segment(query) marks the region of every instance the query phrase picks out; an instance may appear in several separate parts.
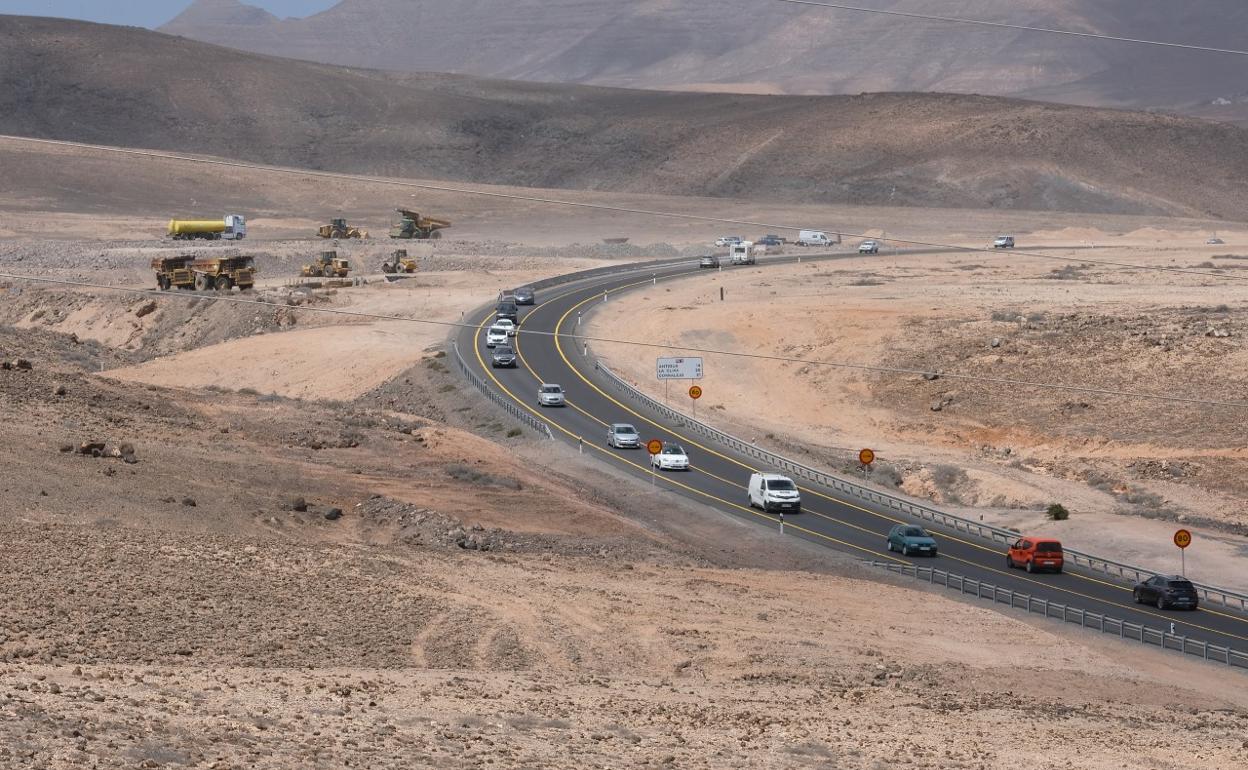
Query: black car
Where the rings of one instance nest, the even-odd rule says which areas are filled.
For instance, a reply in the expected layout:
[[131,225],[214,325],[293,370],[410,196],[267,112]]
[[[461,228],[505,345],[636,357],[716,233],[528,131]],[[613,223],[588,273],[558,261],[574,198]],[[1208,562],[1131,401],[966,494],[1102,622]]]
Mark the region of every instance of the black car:
[[1199,605],[1199,597],[1193,584],[1184,577],[1173,575],[1165,576],[1157,575],[1139,583],[1134,587],[1133,596],[1137,603],[1155,604],[1158,609],[1177,608],[1196,610]]
[[773,235],[767,235],[756,241],[756,245],[769,246],[779,246],[783,244],[783,240],[777,236]]
[[699,257],[699,268],[717,268],[721,265],[718,256],[709,255]]
[[510,298],[499,302],[496,308],[497,319],[507,319],[518,324],[518,308],[516,302]]
[[517,357],[515,351],[512,347],[505,345],[495,346],[493,351],[491,364],[492,368],[497,368],[501,367],[510,368],[517,368]]
[[535,305],[535,292],[533,288],[528,286],[516,288],[513,295],[516,305]]

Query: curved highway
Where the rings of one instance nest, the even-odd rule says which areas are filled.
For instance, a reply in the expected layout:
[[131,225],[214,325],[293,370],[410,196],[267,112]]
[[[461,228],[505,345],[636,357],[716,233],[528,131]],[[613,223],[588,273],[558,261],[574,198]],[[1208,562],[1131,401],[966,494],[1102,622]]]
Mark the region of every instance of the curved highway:
[[[592,278],[538,291],[535,307],[521,308],[520,333],[515,339],[520,365],[514,369],[492,369],[483,331],[495,318],[492,308],[478,310],[473,327],[459,331],[457,343],[466,360],[489,383],[550,426],[555,439],[576,445],[583,438],[585,453],[633,474],[642,482],[660,484],[675,493],[776,529],[777,517],[749,507],[745,489],[752,471],[774,471],[716,444],[702,440],[642,408],[616,399],[593,372],[593,360],[585,358],[575,336],[579,318],[607,296],[652,282],[683,278],[691,281],[700,272],[695,261],[639,267],[638,271]],[[1219,608],[1203,607],[1196,612],[1158,609],[1133,603],[1131,586],[1070,566],[1061,574],[1031,574],[1007,568],[1002,548],[923,522],[938,542],[940,554],[937,558],[903,557],[885,550],[885,534],[895,523],[921,523],[844,497],[840,493],[796,479],[802,490],[803,513],[785,517],[785,530],[868,560],[934,564],[942,569],[1037,597],[1167,631],[1173,622],[1177,634],[1248,653],[1248,618]],[[692,466],[690,472],[651,474],[647,450],[612,449],[606,446],[606,427],[615,421],[635,424],[643,440],[675,441],[685,448]],[[544,382],[561,384],[566,392],[566,408],[542,408],[537,405],[538,385]],[[761,259],[758,267],[793,261],[795,257]],[[802,256],[806,259],[836,259],[838,255]]]

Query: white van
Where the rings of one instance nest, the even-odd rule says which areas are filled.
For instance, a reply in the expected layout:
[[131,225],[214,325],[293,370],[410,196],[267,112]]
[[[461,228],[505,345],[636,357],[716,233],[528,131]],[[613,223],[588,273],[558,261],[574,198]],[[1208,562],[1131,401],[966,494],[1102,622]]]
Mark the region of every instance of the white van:
[[813,230],[801,230],[795,244],[802,246],[831,246],[834,242],[825,232]]
[[747,241],[743,241],[731,245],[731,264],[736,265],[750,265],[755,264],[755,248],[753,242]]
[[748,490],[748,499],[751,507],[760,508],[766,512],[776,511],[798,513],[801,509],[800,493],[795,483],[789,478],[782,475],[753,473],[750,478]]

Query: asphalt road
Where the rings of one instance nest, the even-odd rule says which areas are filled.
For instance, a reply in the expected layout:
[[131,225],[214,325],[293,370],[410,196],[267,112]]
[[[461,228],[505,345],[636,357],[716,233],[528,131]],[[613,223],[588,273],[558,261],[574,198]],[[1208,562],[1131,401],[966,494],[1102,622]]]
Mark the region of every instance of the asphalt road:
[[[696,260],[634,273],[597,278],[539,291],[535,307],[521,307],[520,334],[515,340],[520,365],[514,369],[492,368],[483,330],[495,318],[492,310],[482,309],[474,320],[477,327],[460,331],[457,342],[466,359],[485,379],[549,425],[556,439],[582,447],[585,453],[629,471],[643,483],[660,485],[679,495],[758,522],[759,526],[777,529],[777,516],[749,508],[745,488],[753,471],[774,471],[718,445],[698,439],[637,406],[624,403],[609,393],[576,339],[577,318],[614,293],[656,281],[697,278]],[[1104,576],[1069,567],[1062,574],[1030,574],[1006,567],[1001,547],[923,523],[939,543],[939,557],[905,557],[885,550],[885,535],[894,523],[919,523],[840,496],[837,492],[797,480],[802,490],[803,513],[785,516],[785,531],[870,560],[921,563],[1041,598],[1163,630],[1175,623],[1175,633],[1248,652],[1248,617],[1205,606],[1196,611],[1164,610],[1134,604],[1130,585],[1115,582]],[[606,427],[615,421],[634,424],[644,440],[674,441],[682,445],[691,459],[691,471],[681,473],[651,473],[647,450],[612,449],[606,446]],[[568,400],[565,408],[542,408],[537,405],[538,385],[543,382],[563,385]],[[796,256],[761,259],[759,267],[793,261]],[[803,259],[833,259],[856,255],[810,255]],[[628,329],[612,330],[613,337],[628,339]]]

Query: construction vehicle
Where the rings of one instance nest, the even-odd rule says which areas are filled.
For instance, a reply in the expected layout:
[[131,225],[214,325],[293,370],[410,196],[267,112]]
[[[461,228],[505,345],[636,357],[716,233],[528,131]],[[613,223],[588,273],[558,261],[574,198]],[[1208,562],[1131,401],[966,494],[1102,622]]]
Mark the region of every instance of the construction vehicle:
[[153,258],[151,265],[156,274],[157,286],[162,290],[178,289],[204,291],[230,291],[235,285],[244,291],[253,287],[256,270],[253,256],[199,258],[189,255]]
[[317,261],[302,266],[300,274],[304,277],[326,277],[347,278],[350,270],[350,264],[348,260],[337,256],[337,251],[322,251]]
[[390,230],[389,237],[396,239],[436,239],[441,237],[439,230],[450,227],[452,223],[448,220],[422,216],[417,212],[401,208],[396,210],[403,219]]
[[333,218],[329,224],[321,225],[318,229],[318,236],[322,238],[331,239],[365,239],[369,237],[367,231],[363,231],[358,228],[349,226],[345,218]]
[[171,219],[168,225],[167,235],[175,240],[193,240],[197,239],[212,240],[243,240],[246,236],[246,222],[243,216],[235,214],[229,214],[220,219],[214,220],[183,220]]
[[389,260],[382,263],[381,268],[383,273],[413,273],[418,271],[419,267],[419,261],[415,258],[409,257],[406,249],[397,249],[392,254]]

